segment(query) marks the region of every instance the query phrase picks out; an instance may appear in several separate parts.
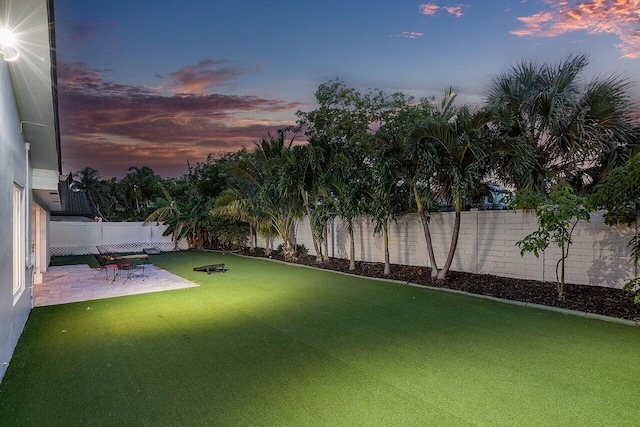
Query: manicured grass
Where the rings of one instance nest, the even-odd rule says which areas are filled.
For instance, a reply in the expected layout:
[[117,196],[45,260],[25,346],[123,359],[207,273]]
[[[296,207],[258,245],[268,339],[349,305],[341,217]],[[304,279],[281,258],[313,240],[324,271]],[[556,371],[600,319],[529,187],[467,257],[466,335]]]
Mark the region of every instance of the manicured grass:
[[[210,253],[179,253],[154,256],[151,262],[203,285],[196,288],[34,309],[0,389],[0,425],[501,425],[637,425],[640,396],[640,328],[546,312],[464,296],[283,265],[271,262]],[[194,266],[224,261],[229,271],[210,275],[191,271]]]

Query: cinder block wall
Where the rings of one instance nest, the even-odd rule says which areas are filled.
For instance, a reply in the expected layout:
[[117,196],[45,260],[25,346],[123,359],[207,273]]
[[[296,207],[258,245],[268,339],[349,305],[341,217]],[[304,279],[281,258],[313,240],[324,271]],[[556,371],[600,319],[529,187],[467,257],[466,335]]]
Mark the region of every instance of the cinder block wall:
[[[537,258],[529,252],[522,256],[516,242],[537,229],[537,219],[534,213],[518,211],[463,211],[457,251],[452,266],[452,270],[546,281],[555,281],[556,264],[560,256],[560,249],[552,245]],[[621,288],[634,275],[627,244],[634,230],[625,226],[610,227],[605,224],[602,211],[592,213],[590,222],[581,222],[576,226],[566,265],[566,282],[580,284]],[[390,224],[389,242],[391,263],[429,266],[423,229],[417,214],[409,214]],[[381,235],[375,235],[373,223],[367,218],[358,218],[355,224],[356,260],[382,262],[384,258],[384,250]],[[430,226],[437,262],[440,267],[444,264],[448,252],[454,220],[454,212],[432,214]],[[331,257],[349,258],[349,239],[345,225],[338,219],[329,224],[328,252]],[[297,226],[297,242],[305,245],[311,254],[315,254],[309,225],[305,217]],[[281,242],[275,238],[270,245],[275,249]],[[263,238],[258,238],[258,245],[264,247],[266,243]]]

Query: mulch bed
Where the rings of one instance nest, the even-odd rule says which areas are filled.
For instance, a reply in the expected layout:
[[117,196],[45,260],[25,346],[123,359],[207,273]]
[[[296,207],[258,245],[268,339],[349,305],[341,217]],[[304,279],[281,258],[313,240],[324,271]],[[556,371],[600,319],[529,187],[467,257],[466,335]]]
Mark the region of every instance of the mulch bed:
[[[445,281],[438,281],[430,278],[430,269],[425,267],[391,264],[391,275],[387,277],[383,276],[384,263],[356,261],[356,270],[350,273],[348,260],[332,258],[323,262],[317,262],[315,256],[303,255],[293,262],[300,264],[367,277],[385,278],[422,285],[459,290],[471,293],[511,300],[538,304],[632,320],[640,320],[640,304],[634,304],[633,295],[629,296],[621,289],[571,284],[565,284],[563,301],[557,300],[557,286],[555,282],[545,282],[503,277],[485,274],[481,275],[454,271],[450,271],[449,276]],[[243,250],[241,254],[257,257],[266,257],[264,250],[257,247],[254,252]],[[285,260],[283,255],[272,252],[271,259]]]

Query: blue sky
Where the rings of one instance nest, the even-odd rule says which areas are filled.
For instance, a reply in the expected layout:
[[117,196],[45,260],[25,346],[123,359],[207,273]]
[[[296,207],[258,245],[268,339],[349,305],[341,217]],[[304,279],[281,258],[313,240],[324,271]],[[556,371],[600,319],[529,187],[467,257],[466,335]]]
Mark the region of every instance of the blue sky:
[[164,176],[177,176],[186,170],[186,162],[204,161],[207,154],[250,146],[258,137],[294,121],[296,111],[314,109],[314,92],[319,84],[338,77],[357,89],[380,88],[389,93],[400,91],[419,97],[442,94],[449,86],[455,87],[462,102],[482,104],[483,94],[491,79],[523,59],[558,62],[571,53],[590,54],[591,63],[586,76],[616,73],[633,79],[640,74],[640,0],[602,0],[577,2],[556,0],[480,1],[257,1],[59,0],[55,1],[63,164],[64,173],[92,165],[105,177],[125,175],[129,166],[149,166]]

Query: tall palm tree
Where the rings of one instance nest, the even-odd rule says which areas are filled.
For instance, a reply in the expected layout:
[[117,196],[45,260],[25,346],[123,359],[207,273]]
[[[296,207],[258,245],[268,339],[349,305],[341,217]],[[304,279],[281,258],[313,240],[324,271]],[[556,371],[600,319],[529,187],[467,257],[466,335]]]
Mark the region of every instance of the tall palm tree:
[[365,160],[362,147],[356,145],[348,148],[344,146],[334,146],[335,153],[330,167],[329,178],[326,183],[328,190],[331,208],[331,218],[340,217],[345,223],[349,237],[350,245],[349,256],[350,262],[349,271],[356,270],[355,259],[355,232],[354,225],[357,217],[367,212],[367,192],[371,177],[370,169],[363,167]]
[[489,125],[495,119],[485,110],[472,110],[469,106],[455,107],[451,104],[445,108],[440,116],[428,121],[422,126],[416,128],[414,135],[415,140],[431,144],[437,158],[437,172],[435,182],[439,196],[453,203],[455,211],[454,225],[447,258],[443,267],[438,273],[437,278],[442,281],[446,278],[456,252],[459,235],[463,201],[482,180],[489,170],[490,159],[493,153],[507,151],[508,147],[500,144],[488,137]]
[[139,215],[153,198],[155,192],[155,188],[159,178],[152,169],[147,166],[140,168],[133,166],[128,169],[128,174],[121,180],[121,184],[124,188],[124,195],[130,206]]
[[88,166],[73,174],[73,181],[71,185],[73,189],[84,191],[91,206],[95,214],[104,219],[104,217],[100,209],[100,205],[102,202],[103,197],[102,196],[105,190],[105,185],[101,182],[99,171]]
[[371,178],[367,192],[370,196],[370,204],[367,210],[374,222],[376,234],[382,232],[384,251],[384,276],[391,275],[390,263],[388,231],[389,222],[408,211],[407,205],[409,185],[402,176],[403,146],[399,141],[404,141],[402,137],[394,137],[380,130],[372,140],[371,153]]
[[435,207],[433,180],[436,169],[436,154],[431,144],[413,136],[414,129],[441,112],[450,104],[451,90],[443,99],[441,110],[436,110],[433,105],[433,99],[423,99],[417,104],[403,108],[393,120],[385,124],[376,134],[376,139],[381,148],[385,147],[386,154],[398,159],[394,162],[394,166],[400,178],[410,187],[409,196],[419,215],[423,229],[432,278],[436,277],[439,271],[437,267],[429,225],[430,213]]

